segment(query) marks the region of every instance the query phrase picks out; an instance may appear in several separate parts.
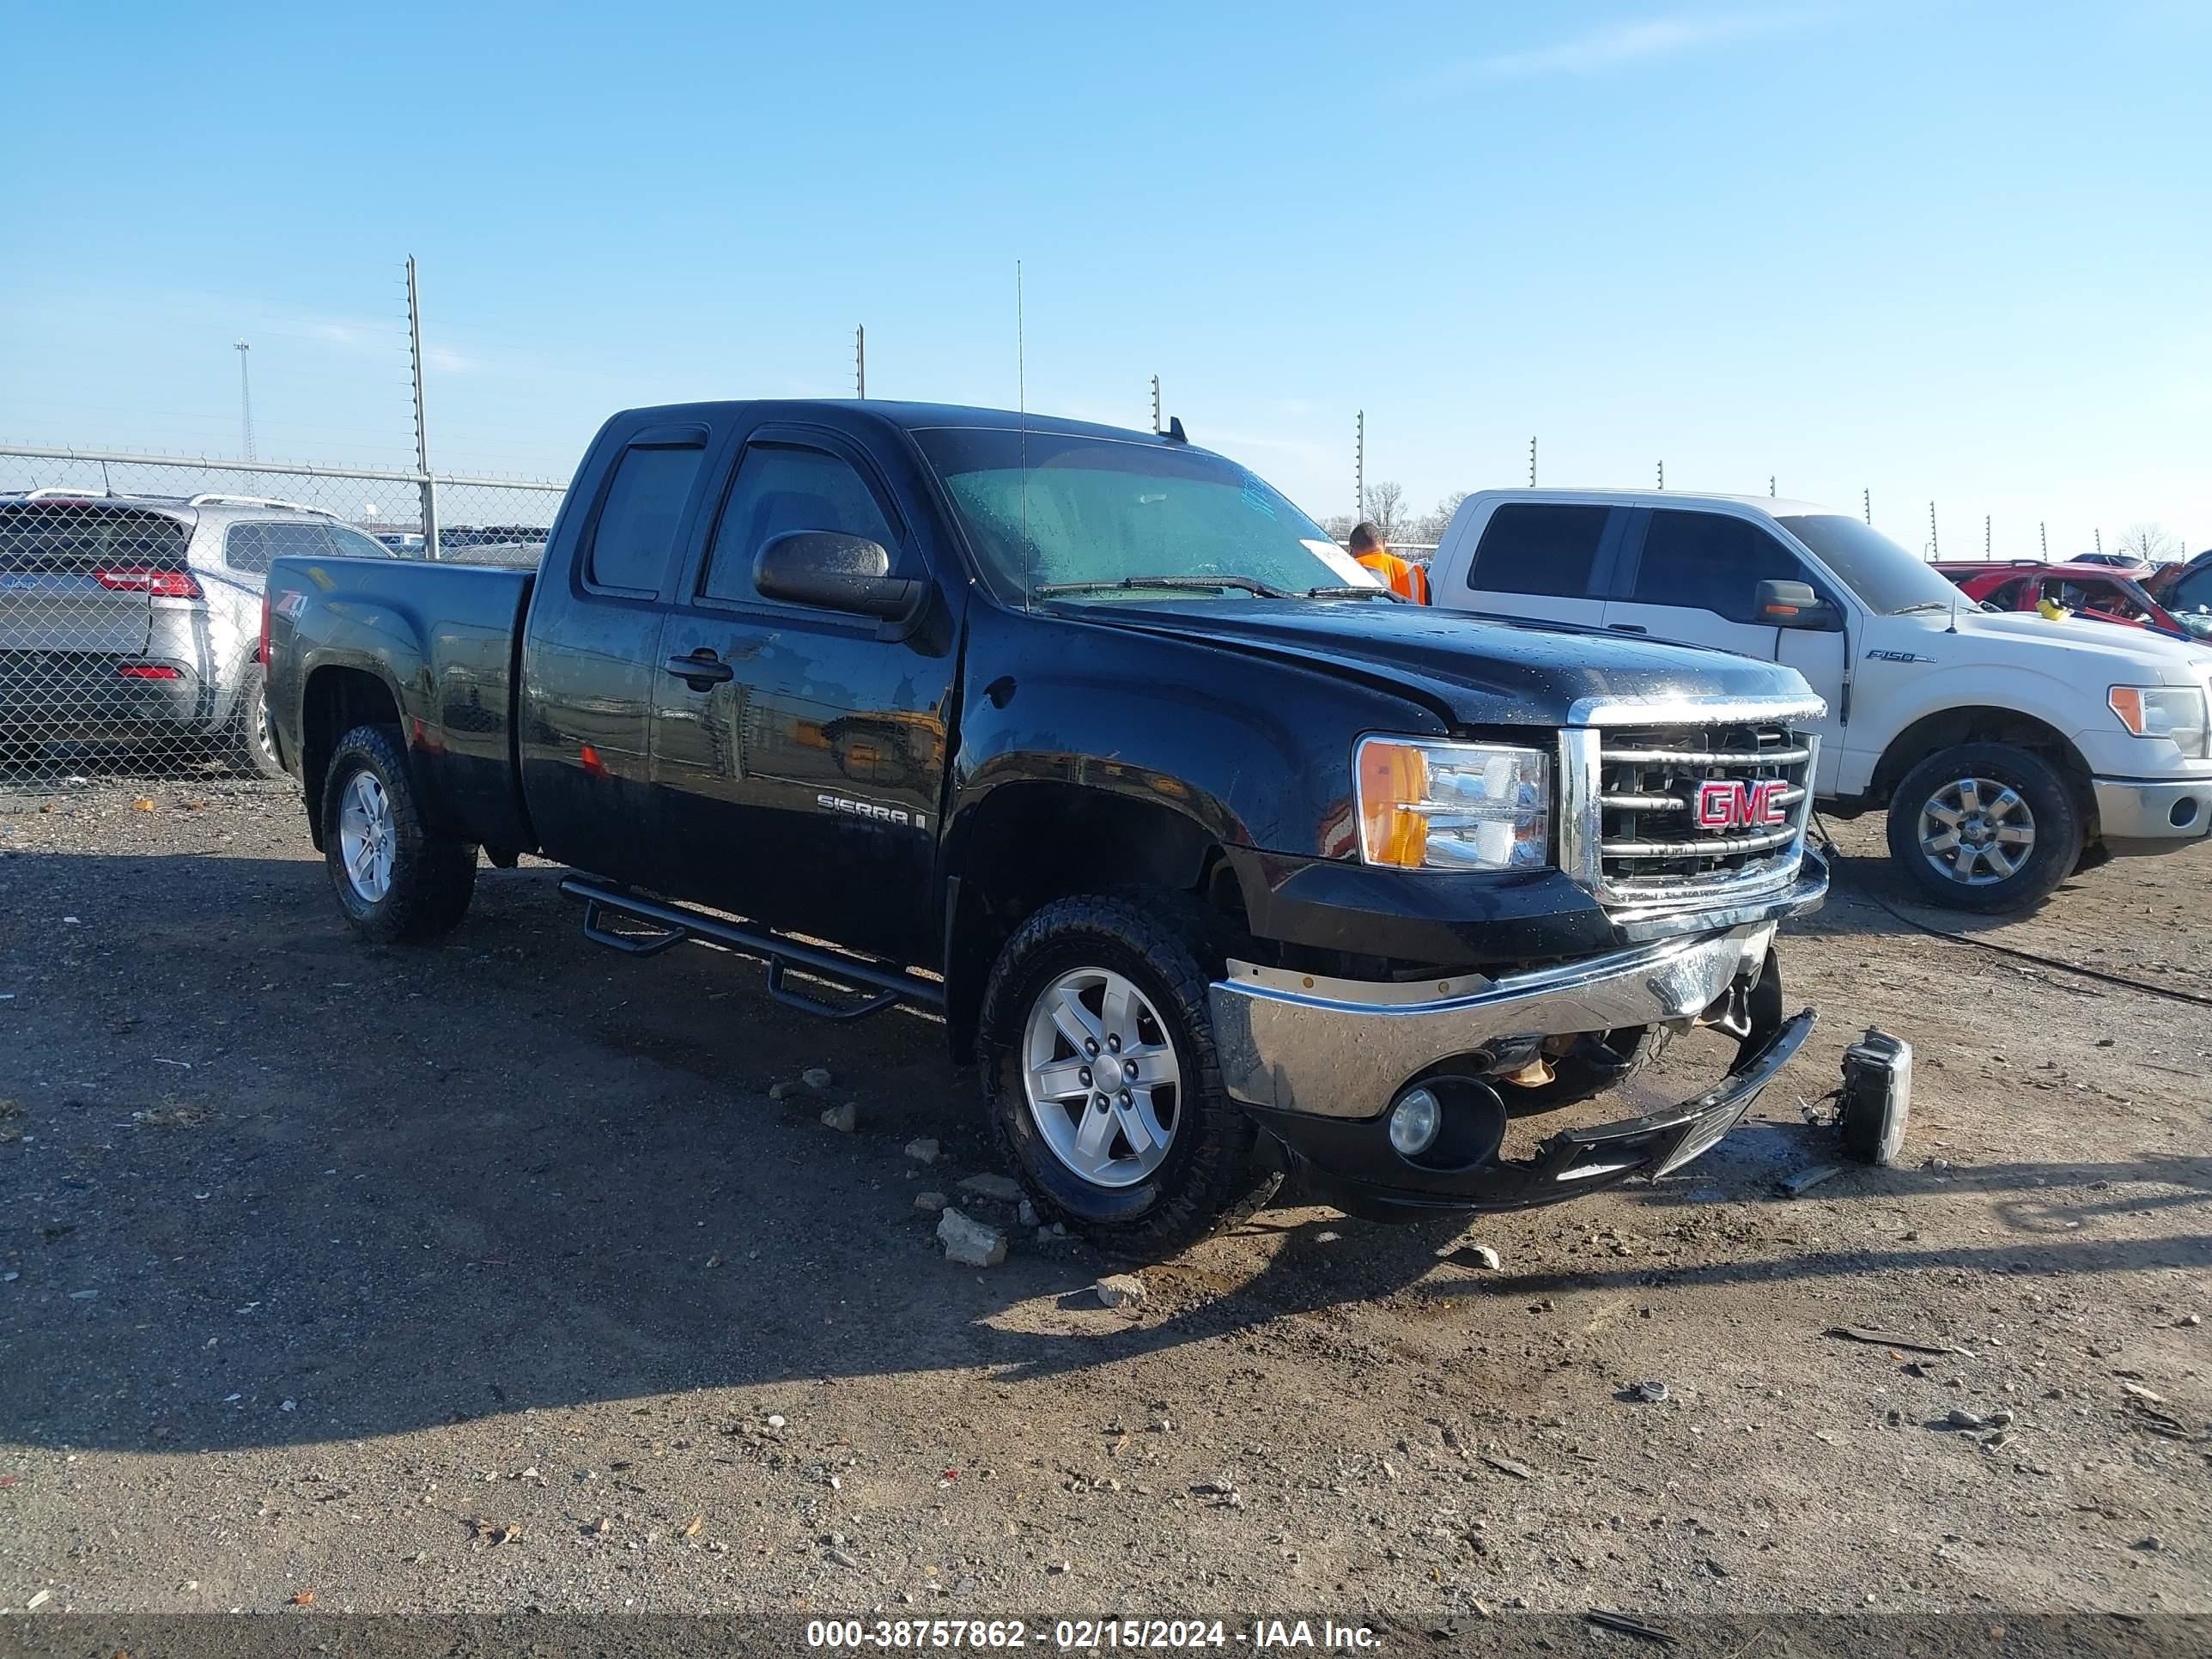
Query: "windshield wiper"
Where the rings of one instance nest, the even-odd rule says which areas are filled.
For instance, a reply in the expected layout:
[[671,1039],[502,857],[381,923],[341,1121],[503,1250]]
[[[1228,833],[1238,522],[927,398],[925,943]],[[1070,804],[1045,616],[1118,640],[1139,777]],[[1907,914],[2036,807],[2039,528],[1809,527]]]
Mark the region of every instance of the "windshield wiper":
[[1237,575],[1201,576],[1172,575],[1134,576],[1110,580],[1097,580],[1042,584],[1031,591],[1038,598],[1079,592],[1150,588],[1197,591],[1243,590],[1262,598],[1285,599],[1295,597],[1289,592],[1249,577]]
[[[1929,600],[1917,603],[1884,614],[1891,616],[1902,616],[1929,611],[1948,611],[1955,607],[1952,602]],[[1961,607],[1967,603],[1962,597],[1956,604]]]
[[1412,603],[1402,595],[1389,588],[1366,585],[1352,585],[1317,586],[1304,591],[1304,598],[1381,598],[1394,603]]

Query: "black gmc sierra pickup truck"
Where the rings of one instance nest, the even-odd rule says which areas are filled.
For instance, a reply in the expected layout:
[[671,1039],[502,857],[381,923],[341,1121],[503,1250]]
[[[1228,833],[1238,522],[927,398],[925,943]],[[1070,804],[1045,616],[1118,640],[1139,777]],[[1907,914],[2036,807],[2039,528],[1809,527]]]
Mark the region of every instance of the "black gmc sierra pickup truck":
[[[480,852],[501,866],[532,851],[568,866],[590,938],[637,955],[690,939],[763,958],[785,1003],[843,1018],[901,1004],[942,1017],[956,1056],[977,1059],[989,1122],[1039,1210],[1123,1255],[1160,1255],[1257,1206],[1286,1170],[1322,1199],[1369,1216],[1534,1205],[1675,1168],[1724,1135],[1807,1036],[1811,1011],[1785,1018],[1773,945],[1778,922],[1821,901],[1827,873],[1804,843],[1820,702],[1788,667],[1613,635],[1485,622],[1398,602],[1286,499],[1234,462],[1165,435],[981,410],[871,402],[729,402],[630,410],[607,422],[583,460],[537,571],[283,557],[269,572],[264,641],[274,741],[303,797],[344,915],[374,942],[430,939],[463,921]],[[1633,1073],[1671,1035],[1702,1024],[1738,1040],[1737,1060],[1709,1092],[1671,1109],[1553,1133],[1524,1158],[1501,1154],[1509,1118],[1585,1101]]]

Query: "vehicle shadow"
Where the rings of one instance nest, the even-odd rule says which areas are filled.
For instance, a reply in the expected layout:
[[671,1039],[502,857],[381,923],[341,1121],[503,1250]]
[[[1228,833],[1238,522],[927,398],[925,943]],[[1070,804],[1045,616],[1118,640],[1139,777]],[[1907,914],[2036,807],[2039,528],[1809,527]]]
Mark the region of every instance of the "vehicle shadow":
[[[588,950],[550,868],[484,873],[471,919],[440,946],[385,952],[360,946],[333,917],[320,865],[304,859],[13,854],[0,865],[0,1097],[21,1104],[0,1167],[0,1436],[13,1443],[150,1450],[300,1444],[396,1432],[499,1413],[714,1388],[975,1369],[1008,1378],[1066,1376],[1403,1292],[1468,1298],[1638,1283],[1771,1282],[1927,1267],[2065,1274],[2212,1266],[2204,1235],[1845,1252],[1789,1249],[1707,1263],[1473,1273],[1437,1261],[1462,1218],[1390,1229],[1285,1210],[1262,1215],[1238,1250],[1211,1247],[1158,1271],[1167,1317],[1133,1323],[1082,1303],[1103,1262],[1078,1247],[1024,1248],[988,1273],[945,1263],[912,1197],[994,1164],[977,1124],[971,1078],[952,1067],[935,1024],[886,1018],[849,1030],[807,1021],[767,998],[757,970],[696,951],[630,963]],[[2212,1187],[2203,1160],[1984,1168],[1952,1177],[2019,1193],[2030,1214],[2057,1189],[2155,1180],[2195,1203]],[[1663,1210],[1720,1179],[1731,1199],[1771,1191],[1771,1147],[1637,1194]],[[771,1102],[765,1090],[812,1064],[836,1073],[830,1098],[860,1102],[863,1133],[842,1135],[817,1121],[823,1097]],[[1894,1196],[1934,1177],[1890,1170],[1837,1177]],[[902,1152],[912,1136],[939,1139],[946,1158],[924,1167]]]

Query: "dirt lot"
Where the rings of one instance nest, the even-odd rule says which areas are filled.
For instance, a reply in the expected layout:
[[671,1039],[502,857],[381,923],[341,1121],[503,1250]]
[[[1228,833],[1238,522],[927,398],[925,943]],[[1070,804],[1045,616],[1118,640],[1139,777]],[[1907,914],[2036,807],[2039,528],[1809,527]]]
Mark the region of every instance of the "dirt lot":
[[[971,1076],[948,1063],[938,1026],[895,1015],[848,1031],[769,1001],[756,968],[696,949],[630,963],[587,947],[550,866],[484,873],[472,919],[442,947],[380,954],[344,931],[285,790],[175,781],[88,787],[0,814],[0,1607],[121,1610],[317,1608],[1207,1613],[1621,1608],[1652,1617],[1775,1608],[2212,1610],[2212,1212],[2205,1087],[2212,1013],[1913,933],[1868,900],[1902,896],[1875,862],[1876,825],[1846,826],[1837,896],[1786,943],[1787,987],[1824,1014],[1814,1046],[1725,1146],[1664,1183],[1467,1228],[1502,1267],[1441,1259],[1460,1228],[1376,1229],[1319,1209],[1279,1209],[1146,1277],[1140,1313],[1098,1307],[1092,1255],[1022,1235],[1002,1267],[948,1266],[914,1196],[988,1168]],[[1990,939],[2208,994],[2208,851],[2098,870]],[[1798,1103],[1830,1087],[1842,1046],[1870,1022],[1911,1037],[1920,1065],[1907,1158],[1783,1200],[1777,1179],[1834,1157]],[[835,1073],[829,1097],[771,1101],[769,1086],[817,1065]],[[1934,1353],[1825,1335],[1844,1325],[1909,1335]],[[927,1169],[902,1150],[926,1134],[946,1148]],[[817,1118],[855,1100],[857,1133]]]

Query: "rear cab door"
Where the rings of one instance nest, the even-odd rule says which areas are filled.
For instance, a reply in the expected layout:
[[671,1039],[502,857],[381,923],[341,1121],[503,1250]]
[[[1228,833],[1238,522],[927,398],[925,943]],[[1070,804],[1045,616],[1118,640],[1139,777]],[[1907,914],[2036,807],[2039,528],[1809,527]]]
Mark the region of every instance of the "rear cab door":
[[[1828,793],[1838,763],[1845,678],[1850,659],[1844,594],[1761,520],[1704,508],[1632,508],[1615,568],[1613,595],[1604,606],[1607,628],[1672,642],[1706,646],[1796,668],[1827,705],[1827,713],[1812,727],[1823,738],[1818,793]],[[1768,580],[1805,582],[1828,605],[1831,623],[1822,628],[1784,629],[1758,620],[1755,605],[1757,584]]]
[[754,560],[769,540],[795,532],[831,532],[877,542],[889,553],[891,575],[938,584],[938,568],[956,568],[911,458],[836,426],[769,416],[749,426],[718,470],[712,514],[667,615],[656,657],[652,757],[658,816],[672,837],[686,893],[772,926],[796,928],[902,962],[933,960],[939,952],[933,900],[937,818],[944,788],[957,635],[947,625],[904,629],[863,617],[765,598],[753,586]]
[[542,848],[550,857],[616,881],[648,886],[667,886],[666,829],[655,817],[649,777],[649,734],[653,701],[662,676],[658,652],[666,600],[698,530],[711,432],[704,420],[654,420],[649,412],[603,429],[581,473],[590,499],[567,502],[526,616],[516,724],[523,799]]
[[1463,534],[1474,543],[1464,563],[1455,556],[1431,594],[1437,606],[1510,618],[1598,628],[1606,621],[1604,595],[1628,510],[1606,503],[1507,500],[1494,504],[1482,520],[1469,525]]

